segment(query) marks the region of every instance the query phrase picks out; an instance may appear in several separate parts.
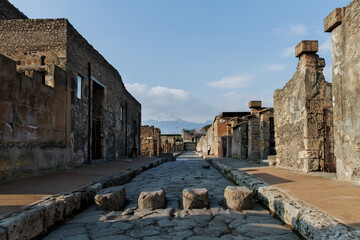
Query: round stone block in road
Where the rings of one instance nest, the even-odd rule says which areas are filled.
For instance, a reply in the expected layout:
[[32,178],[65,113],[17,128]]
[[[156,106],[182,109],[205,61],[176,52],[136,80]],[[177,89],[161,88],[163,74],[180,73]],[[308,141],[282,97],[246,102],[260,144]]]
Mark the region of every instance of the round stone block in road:
[[[135,240],[170,239],[180,240],[211,239],[289,239],[298,239],[296,235],[281,222],[273,217],[264,207],[254,201],[252,210],[236,211],[226,208],[224,197],[225,187],[235,185],[212,167],[208,169],[203,167],[206,162],[192,152],[186,152],[177,158],[177,161],[164,163],[157,167],[148,170],[135,177],[129,183],[122,185],[126,190],[127,206],[121,211],[100,210],[94,206],[86,210],[64,224],[44,238],[49,240],[72,239],[96,239],[101,240],[120,239]],[[208,190],[209,200],[209,209],[183,209],[182,194],[185,188],[204,188]],[[139,209],[137,200],[141,192],[151,189],[163,189],[166,193],[166,205],[164,209]]]

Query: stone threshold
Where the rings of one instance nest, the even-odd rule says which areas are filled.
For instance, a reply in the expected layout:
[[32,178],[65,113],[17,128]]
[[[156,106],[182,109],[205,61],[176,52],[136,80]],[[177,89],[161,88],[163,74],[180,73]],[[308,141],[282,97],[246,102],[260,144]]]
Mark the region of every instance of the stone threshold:
[[237,169],[223,164],[215,159],[209,158],[198,153],[204,159],[229,179],[238,185],[247,187],[254,191],[254,196],[267,207],[270,211],[276,215],[286,224],[290,226],[302,236],[303,238],[317,240],[321,239],[328,240],[347,240],[360,239],[360,231],[355,230],[338,222],[328,215],[301,201],[292,199],[282,192],[277,187],[272,186],[261,180]]
[[141,164],[140,164],[123,171],[92,180],[90,185],[86,186],[74,191],[54,195],[27,207],[25,209],[2,216],[0,220],[0,240],[27,239],[39,239],[47,234],[57,226],[69,219],[76,214],[82,211],[94,203],[94,197],[101,189],[113,186],[118,186],[126,183],[139,174],[144,171],[171,160],[164,158],[160,158],[150,162]]

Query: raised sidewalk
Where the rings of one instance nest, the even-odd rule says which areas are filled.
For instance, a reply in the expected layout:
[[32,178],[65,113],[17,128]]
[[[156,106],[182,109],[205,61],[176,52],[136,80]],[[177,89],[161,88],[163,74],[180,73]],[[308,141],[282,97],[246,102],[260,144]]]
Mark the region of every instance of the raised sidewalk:
[[258,164],[248,161],[231,158],[218,158],[201,154],[210,163],[216,168],[233,181],[240,185],[245,185],[254,191],[257,199],[261,201],[273,212],[287,224],[291,226],[301,234],[305,239],[360,239],[360,187],[347,182],[279,168],[267,166],[264,164]]
[[146,170],[159,165],[167,161],[173,161],[175,157],[171,154],[157,158],[147,157],[141,157],[133,159],[127,159],[108,162],[103,162],[93,165],[89,165],[55,174],[4,183],[0,185],[0,207],[2,214],[0,217],[0,240],[26,239],[39,239],[44,236],[55,227],[89,206],[94,203],[94,197],[98,191],[104,188],[121,185],[127,182],[137,175]]
[[0,184],[0,216],[16,211],[42,200],[52,195],[66,192],[70,192],[90,184],[93,179],[112,174],[140,164],[147,163],[152,161],[156,158],[150,157],[137,157],[139,158],[128,159],[124,159],[116,161],[102,162],[92,165],[87,165],[74,169],[67,170],[54,174],[35,177],[14,181],[6,182]]

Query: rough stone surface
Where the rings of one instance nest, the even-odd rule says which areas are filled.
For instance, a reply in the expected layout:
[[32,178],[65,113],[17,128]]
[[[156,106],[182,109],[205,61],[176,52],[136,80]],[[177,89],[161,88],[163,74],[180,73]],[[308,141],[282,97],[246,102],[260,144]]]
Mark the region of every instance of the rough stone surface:
[[[168,162],[156,168],[146,171],[134,178],[124,186],[127,190],[127,197],[130,203],[123,211],[100,211],[93,207],[88,209],[47,236],[44,240],[55,239],[85,237],[92,239],[112,240],[125,239],[148,240],[166,239],[175,240],[196,239],[200,240],[207,239],[249,239],[253,236],[259,236],[259,239],[275,240],[280,239],[298,239],[295,234],[272,216],[263,206],[253,201],[253,210],[238,212],[229,209],[225,210],[225,204],[223,200],[223,194],[226,187],[234,185],[214,168],[206,169],[202,168],[204,160],[195,157],[189,153],[185,153],[176,161]],[[151,210],[134,208],[134,204],[143,189],[152,189],[161,185],[166,192],[168,198],[180,202],[183,188],[205,188],[209,190],[210,208],[188,210],[176,208],[172,208],[167,204],[167,208]]]
[[296,57],[300,57],[302,54],[307,53],[316,53],[318,50],[318,41],[316,40],[310,41],[312,40],[302,40],[295,48],[295,55]]
[[336,8],[335,10],[324,19],[324,31],[326,32],[330,32],[342,23],[344,16],[344,8]]
[[[305,239],[356,239],[360,231],[355,231],[351,228],[344,226],[325,214],[299,201],[290,199],[283,193],[279,191],[276,187],[267,185],[267,184],[260,180],[234,168],[229,167],[213,159],[208,159],[206,160],[230,179],[239,185],[245,185],[255,192],[255,197],[264,204],[283,221],[294,229],[298,231],[301,236]],[[239,233],[244,233],[244,228],[251,231],[248,227],[253,226],[253,224],[247,227],[243,227],[244,219],[238,218],[237,221],[232,223],[230,227],[235,227]],[[243,211],[247,216],[246,221],[250,220],[259,223],[264,223],[264,220],[258,219],[254,216],[254,212]],[[274,239],[284,239],[283,237],[288,234],[281,234],[279,238]],[[263,237],[266,239],[272,239],[272,236],[267,236],[270,238],[266,238],[266,233]],[[250,237],[254,233],[245,234]],[[291,239],[292,236],[286,236],[287,238]],[[263,230],[259,230],[260,234]],[[273,224],[271,221],[269,224]],[[278,230],[274,230],[276,233]]]
[[[126,90],[119,72],[105,60],[77,31],[66,19],[16,19],[16,20],[0,20],[0,53],[14,61],[12,68],[1,57],[0,62],[1,87],[0,95],[4,97],[5,102],[0,104],[0,135],[5,136],[0,143],[0,150],[1,165],[0,178],[8,180],[58,171],[66,168],[78,166],[96,159],[103,159],[108,160],[139,155],[140,149],[141,104]],[[89,121],[96,123],[99,130],[98,140],[88,147],[88,142],[90,135],[88,129]],[[60,68],[66,72],[65,80],[59,77]],[[92,97],[91,112],[89,113],[89,95]],[[88,148],[93,150],[93,156],[89,159]],[[15,67],[18,72],[24,72],[19,80]],[[89,61],[91,65],[91,75],[89,79]],[[76,96],[77,90],[81,90],[81,96]],[[78,86],[78,80],[81,76],[81,85]],[[9,87],[15,82],[14,89]]]
[[[274,111],[275,133],[277,165],[286,168],[306,172],[319,170],[324,167],[324,163],[322,162],[324,149],[324,131],[323,127],[324,113],[324,108],[331,105],[332,95],[332,91],[331,84],[325,81],[323,70],[325,66],[325,61],[317,55],[313,53],[305,53],[300,56],[296,71],[292,79],[281,89],[277,89],[274,94]],[[328,123],[327,128],[332,129],[332,124]],[[331,157],[330,153],[327,157]]]
[[144,156],[159,156],[160,152],[161,142],[161,130],[158,128],[154,128],[154,126],[150,126],[144,125],[146,126],[141,126],[141,136],[140,134],[141,142],[141,155]]
[[228,186],[225,190],[224,195],[226,202],[228,208],[234,210],[240,211],[245,210],[252,209],[252,205],[253,193],[251,190],[246,187]]
[[138,208],[141,209],[150,209],[152,210],[157,209],[164,208],[166,204],[166,194],[164,190],[162,188],[161,190],[153,191],[145,191],[140,193],[138,200]]
[[190,189],[184,189],[183,192],[183,208],[186,209],[203,208],[207,208],[209,205],[209,201],[208,190],[204,188],[192,188]]
[[[37,238],[46,233],[59,223],[79,212],[78,211],[87,207],[94,202],[94,197],[97,192],[101,190],[102,186],[111,186],[115,183],[119,183],[124,184],[137,174],[133,173],[130,172],[141,172],[166,161],[163,159],[157,159],[150,163],[139,165],[125,172],[126,178],[118,178],[118,175],[111,175],[103,179],[100,179],[102,183],[94,183],[77,191],[53,196],[25,210],[11,214],[0,219],[0,240],[21,239],[28,239]],[[63,239],[67,237],[70,239],[77,239],[82,238],[86,239],[87,235],[83,234],[87,231],[84,226],[85,223],[96,223],[104,216],[101,216],[102,211],[97,210],[97,208],[93,207],[87,211],[77,216],[77,218],[70,220],[68,225],[62,227],[55,233],[49,235],[48,239]],[[129,203],[129,207],[124,212],[124,216],[116,216],[122,220],[128,219],[127,214],[133,214],[134,210]],[[121,229],[126,228],[129,224],[122,223],[117,229]],[[114,215],[109,215],[109,219]],[[119,175],[123,176],[124,172]],[[171,213],[167,212],[167,216]]]
[[338,179],[350,181],[360,185],[360,124],[359,111],[360,103],[359,98],[360,84],[358,80],[360,72],[360,40],[360,33],[359,29],[360,25],[360,0],[353,0],[345,9],[335,10],[335,16],[342,16],[342,22],[331,31],[332,44],[333,94],[333,111],[334,133],[334,142],[335,140],[334,152],[336,159],[336,171]]
[[94,198],[95,203],[102,208],[106,210],[120,210],[123,208],[126,201],[126,192],[125,188],[121,186],[116,186],[118,187],[113,187],[104,189],[97,194]]

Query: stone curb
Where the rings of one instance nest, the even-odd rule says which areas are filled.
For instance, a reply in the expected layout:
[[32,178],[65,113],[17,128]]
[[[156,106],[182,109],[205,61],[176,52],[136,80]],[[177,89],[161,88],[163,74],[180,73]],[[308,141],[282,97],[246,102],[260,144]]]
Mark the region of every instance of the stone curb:
[[328,240],[345,240],[360,239],[360,231],[353,230],[353,229],[338,222],[326,214],[298,200],[293,200],[275,187],[271,186],[259,179],[236,169],[225,165],[214,159],[198,154],[227,177],[238,185],[247,187],[254,191],[255,197],[265,205],[283,221],[297,231],[300,235],[306,239],[312,239],[317,240],[321,239]]
[[33,205],[27,207],[21,211],[15,212],[1,218],[0,221],[0,240],[30,239],[39,238],[49,232],[52,228],[66,220],[73,215],[88,207],[94,203],[94,197],[101,189],[113,186],[121,185],[127,182],[137,175],[144,171],[168,161],[169,160],[163,159],[157,159],[151,162],[137,165],[133,167],[129,168],[125,171],[121,171],[117,173],[92,180],[91,184],[75,191],[54,195]]

